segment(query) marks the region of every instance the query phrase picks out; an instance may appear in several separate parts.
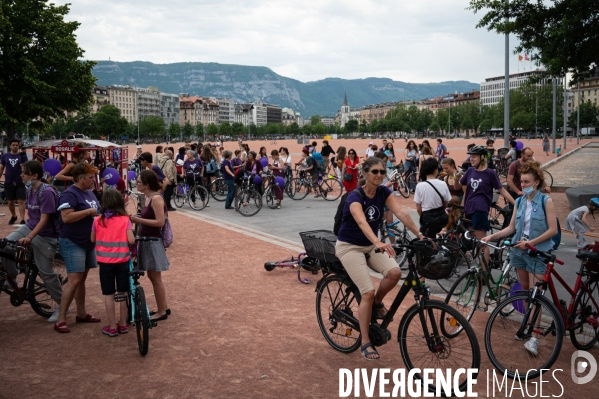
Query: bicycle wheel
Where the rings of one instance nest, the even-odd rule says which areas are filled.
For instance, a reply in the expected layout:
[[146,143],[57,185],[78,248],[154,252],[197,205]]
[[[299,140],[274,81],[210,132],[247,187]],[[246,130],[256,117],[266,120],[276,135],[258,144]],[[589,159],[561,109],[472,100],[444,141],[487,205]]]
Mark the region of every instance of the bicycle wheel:
[[545,184],[551,188],[553,185],[553,178],[551,174],[547,170],[543,170]]
[[274,187],[270,184],[265,190],[264,196],[267,206],[271,209],[276,209],[277,205],[274,189],[278,189],[278,187]]
[[262,197],[257,191],[251,190],[249,191],[242,191],[238,196],[236,207],[237,212],[244,216],[248,217],[257,214],[260,210],[262,206]]
[[210,193],[214,199],[220,202],[224,202],[226,199],[227,193],[228,191],[227,186],[224,180],[224,178],[220,177],[216,179],[211,183],[211,189]]
[[405,198],[408,198],[410,194],[408,185],[403,176],[404,175],[398,174],[399,175],[398,180],[398,188],[397,190],[400,194],[402,196]]
[[482,285],[481,278],[476,271],[468,271],[460,276],[449,291],[445,299],[445,303],[456,309],[469,322],[478,306],[481,297]]
[[579,290],[573,309],[574,323],[582,323],[576,328],[570,329],[570,337],[574,346],[580,350],[588,350],[595,345],[598,339],[598,329],[594,328],[587,320],[588,318],[597,320],[599,316],[599,281],[595,279],[591,278],[595,281],[586,281],[590,294],[583,290]]
[[323,195],[324,199],[330,201],[335,201],[342,195],[343,187],[340,182],[336,179],[326,179],[320,184],[321,194]]
[[[505,374],[513,380],[516,370],[520,373],[536,370],[527,374],[528,380],[538,377],[543,369],[549,369],[558,357],[561,349],[563,337],[563,320],[554,305],[546,297],[538,296],[528,306],[526,302],[529,298],[528,294],[511,296],[501,302],[490,315],[485,330],[485,342],[486,350],[490,360],[500,373]],[[534,335],[539,335],[536,357],[525,348],[524,343]],[[503,315],[507,306],[515,307],[517,309],[508,316]],[[525,313],[518,312],[518,301],[522,301]],[[517,336],[518,330],[523,329],[521,336]]]
[[[207,190],[204,186],[196,185],[188,192],[187,197],[188,202],[189,200],[190,207],[194,210],[198,211],[203,209],[208,205],[210,197]],[[193,195],[195,198],[195,202],[191,200]]]
[[[381,238],[381,242],[392,244],[398,244],[409,245],[412,237],[405,237],[402,232],[392,229],[388,229],[396,236],[391,236],[386,234]],[[408,270],[408,267],[402,267],[405,263],[407,258],[407,254],[408,250],[404,248],[400,249],[395,250],[396,253],[395,260],[400,268],[403,270]],[[408,274],[402,273],[402,277],[406,278],[404,277]]]
[[496,232],[502,229],[502,227],[504,223],[504,216],[499,210],[497,205],[492,205],[489,211],[488,218],[489,222],[492,232]]
[[186,185],[177,185],[175,188],[175,192],[173,196],[173,199],[176,207],[180,208],[184,205],[186,197],[188,190]]
[[[402,318],[398,331],[399,344],[402,357],[408,371],[417,368],[421,370],[428,369],[464,369],[475,368],[480,369],[480,348],[474,330],[461,314],[443,302],[427,299],[421,315],[419,305],[415,304],[408,309]],[[468,383],[467,375],[461,374],[458,385],[460,391],[464,392]],[[441,330],[445,330],[453,333],[458,327],[465,332],[449,339]],[[432,385],[423,386],[423,390],[427,388],[429,392],[435,392],[436,387]],[[423,381],[421,375],[415,375],[415,379]],[[453,392],[445,392],[445,396],[453,396]]]
[[471,267],[466,257],[462,251],[459,251],[457,256],[455,260],[454,267],[451,273],[448,277],[444,279],[436,280],[438,284],[445,292],[449,293],[451,289],[455,283],[460,277],[466,271]]
[[305,198],[308,194],[309,190],[309,186],[306,184],[304,184],[305,180],[298,178],[294,178],[291,182],[291,190],[294,194],[290,197],[294,200],[301,200]]
[[[30,272],[27,290],[27,299],[35,313],[46,318],[50,317],[56,309],[57,305],[48,292],[44,283],[36,267],[32,267]],[[66,283],[66,278],[63,279]],[[58,279],[61,279],[60,275]],[[66,277],[66,270],[65,275]]]
[[144,356],[148,353],[149,339],[149,329],[150,325],[149,314],[147,309],[147,305],[143,288],[141,286],[137,286],[135,297],[134,299],[135,303],[135,312],[136,310],[135,321],[136,331],[138,346],[141,355]]
[[320,329],[326,340],[334,349],[344,353],[349,353],[353,352],[359,348],[361,343],[361,332],[344,322],[344,314],[350,315],[356,318],[358,317],[358,308],[361,298],[361,296],[356,286],[347,278],[337,275],[331,275],[325,280],[317,290],[316,301],[316,313],[318,322]]

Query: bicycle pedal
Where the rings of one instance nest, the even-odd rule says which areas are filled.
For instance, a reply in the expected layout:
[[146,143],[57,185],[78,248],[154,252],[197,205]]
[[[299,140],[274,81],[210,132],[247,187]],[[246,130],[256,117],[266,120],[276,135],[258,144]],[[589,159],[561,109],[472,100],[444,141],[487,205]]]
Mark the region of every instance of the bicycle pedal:
[[485,304],[483,307],[483,305],[479,305],[477,306],[478,310],[485,312],[489,311],[488,310],[488,305]]
[[153,329],[153,327],[157,327],[158,323],[155,321],[151,321],[150,325]]

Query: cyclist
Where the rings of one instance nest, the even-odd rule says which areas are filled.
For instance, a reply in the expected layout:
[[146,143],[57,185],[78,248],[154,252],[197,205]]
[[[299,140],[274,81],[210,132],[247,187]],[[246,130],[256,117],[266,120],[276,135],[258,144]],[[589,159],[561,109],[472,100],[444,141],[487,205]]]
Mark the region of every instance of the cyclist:
[[[534,286],[535,282],[541,280],[546,270],[546,265],[535,257],[529,256],[526,246],[527,243],[534,246],[539,250],[547,252],[552,249],[552,237],[557,234],[557,223],[554,205],[551,198],[542,193],[545,182],[543,173],[538,162],[526,162],[520,169],[523,196],[516,201],[512,218],[508,227],[481,240],[486,242],[513,235],[512,242],[515,246],[511,249],[510,260],[513,267],[517,269],[519,280],[523,290],[528,290]],[[539,335],[534,333],[530,340],[525,343],[525,348],[536,357],[537,353]]]
[[[47,321],[56,322],[60,309],[62,289],[58,276],[53,270],[53,260],[58,247],[59,225],[55,214],[57,206],[57,196],[55,191],[43,178],[44,173],[42,164],[37,161],[27,161],[21,165],[21,177],[27,189],[26,207],[29,216],[26,223],[10,234],[5,238],[17,241],[22,245],[31,245],[33,250],[33,256],[41,277],[49,294],[58,305],[56,309]],[[16,261],[8,259],[1,259],[13,279],[17,276]],[[2,252],[15,252],[10,248],[5,248]]]
[[[410,140],[406,146],[405,152],[404,173],[407,174],[407,172],[411,170],[415,174],[417,166],[419,159],[419,155],[418,148],[416,144],[413,140]],[[412,189],[411,190],[415,189],[415,184],[408,188]]]
[[[284,173],[285,165],[282,160],[280,160],[279,154],[278,150],[274,149],[271,151],[272,163],[268,165],[271,169],[274,176],[284,177]],[[283,198],[283,189],[275,185],[273,189],[277,203],[277,209],[281,209],[281,202]]]
[[[187,158],[184,162],[183,167],[183,172],[185,172],[181,174],[181,177],[186,179],[187,184],[190,189],[196,184],[196,174],[198,177],[203,175],[203,169],[204,167],[202,161],[198,158],[196,158],[193,150],[187,150]],[[191,195],[191,200],[194,207],[196,199],[194,190]],[[205,207],[206,198],[201,198],[201,199]],[[202,190],[201,193],[205,193]]]
[[[463,187],[464,193],[463,202],[466,218],[471,219],[471,226],[474,231],[474,236],[479,239],[485,237],[490,227],[488,216],[493,198],[493,189],[498,190],[503,197],[512,205],[514,200],[502,185],[497,175],[494,171],[487,168],[487,156],[488,152],[486,148],[481,146],[474,146],[468,152],[472,166],[465,173],[460,179],[460,183]],[[485,258],[488,262],[489,256],[489,249],[485,246]]]
[[[382,160],[373,156],[364,162],[363,166],[366,182],[363,186],[348,195],[343,212],[343,220],[338,235],[336,246],[336,255],[340,260],[354,283],[359,288],[362,298],[359,306],[358,317],[360,324],[360,331],[368,332],[372,313],[374,310],[381,318],[387,313],[382,300],[390,290],[395,287],[401,276],[401,271],[394,259],[395,253],[391,244],[381,242],[377,236],[378,228],[381,223],[385,206],[414,234],[420,238],[424,238],[408,214],[391,195],[391,191],[386,187],[378,187],[382,184],[386,171],[386,166]],[[367,333],[363,333],[361,353],[368,360],[380,360],[379,354],[371,343]],[[385,276],[380,282],[378,290],[375,295],[374,287],[369,271],[369,267]],[[370,254],[367,260],[364,254]],[[378,249],[382,252],[377,253],[374,249]]]
[[330,145],[328,141],[329,140],[323,140],[323,145],[321,151],[321,153],[324,159],[325,165],[325,169],[329,169],[330,157],[331,155],[335,156],[335,151]]
[[319,176],[319,170],[315,159],[310,156],[308,150],[302,150],[302,156],[306,163],[306,167],[302,171],[307,172],[311,175],[310,176],[315,193],[314,198],[317,198],[321,196],[320,188],[318,184]]
[[[246,172],[251,174],[253,176],[257,175],[262,176],[263,170],[261,163],[257,159],[257,155],[255,151],[249,151],[246,162],[244,167]],[[255,188],[262,196],[262,184],[257,184]],[[240,184],[243,177],[242,173],[238,175],[236,183]],[[251,184],[254,184],[252,177]]]

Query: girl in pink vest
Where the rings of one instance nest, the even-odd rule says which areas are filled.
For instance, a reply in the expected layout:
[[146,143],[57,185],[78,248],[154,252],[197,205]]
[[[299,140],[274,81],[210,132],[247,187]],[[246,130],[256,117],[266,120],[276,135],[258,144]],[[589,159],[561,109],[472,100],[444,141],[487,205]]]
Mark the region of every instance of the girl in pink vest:
[[116,337],[119,333],[123,334],[128,332],[127,323],[127,306],[126,301],[120,302],[120,321],[117,321],[115,311],[115,292],[126,294],[129,290],[129,279],[128,275],[130,255],[129,245],[135,244],[135,240],[130,219],[125,209],[124,201],[121,193],[114,189],[107,189],[102,196],[101,202],[102,210],[101,215],[94,219],[91,235],[91,241],[96,243],[96,255],[100,270],[100,279],[102,292],[105,297],[106,310],[110,325],[103,328],[103,333],[111,337]]

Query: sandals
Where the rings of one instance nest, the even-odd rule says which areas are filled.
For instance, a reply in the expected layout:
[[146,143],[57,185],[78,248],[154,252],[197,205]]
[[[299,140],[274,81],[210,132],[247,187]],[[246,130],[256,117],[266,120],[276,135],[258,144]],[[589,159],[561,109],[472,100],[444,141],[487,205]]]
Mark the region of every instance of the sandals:
[[[361,346],[361,352],[365,359],[371,361],[376,361],[380,360],[380,356],[371,342]],[[378,357],[371,358],[367,356],[375,355]],[[367,350],[370,346],[373,350],[374,351],[369,351]]]
[[101,321],[101,319],[95,317],[90,314],[88,314],[83,318],[76,316],[76,322],[81,323],[97,323]]
[[70,331],[66,323],[67,322],[62,322],[58,324],[55,324],[54,326],[54,330],[60,333],[70,333]]
[[[374,300],[373,303],[372,314],[375,319],[383,319],[386,315],[388,311],[385,306],[384,303],[376,304]],[[379,311],[383,309],[384,309],[385,313],[383,314]],[[393,322],[393,318],[389,321]]]

